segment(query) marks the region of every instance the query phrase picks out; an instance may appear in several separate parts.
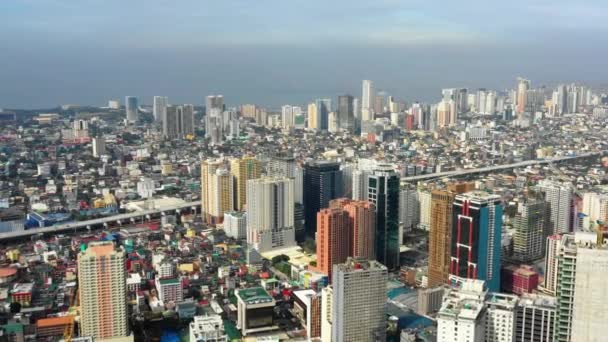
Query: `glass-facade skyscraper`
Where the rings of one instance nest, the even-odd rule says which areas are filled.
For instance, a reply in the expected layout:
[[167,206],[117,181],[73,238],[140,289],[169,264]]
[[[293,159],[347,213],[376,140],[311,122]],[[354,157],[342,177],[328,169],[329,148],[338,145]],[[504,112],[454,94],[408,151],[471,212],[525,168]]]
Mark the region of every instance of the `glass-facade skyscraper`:
[[376,259],[383,264],[390,270],[398,269],[400,265],[399,256],[399,208],[400,186],[400,178],[392,165],[378,165],[374,170],[372,175],[368,176],[368,201],[372,203],[376,206]]
[[354,109],[354,97],[350,95],[338,96],[338,112],[339,128],[346,131],[353,132],[355,128]]
[[316,220],[317,214],[320,210],[329,206],[330,200],[342,197],[343,193],[342,171],[340,169],[340,164],[335,162],[325,161],[316,161],[305,164],[304,168],[304,209],[306,230],[306,234],[311,237],[314,237],[316,230]]
[[473,191],[457,195],[453,203],[452,218],[450,273],[450,282],[457,283],[461,279],[480,279],[485,281],[490,292],[500,292],[500,269],[502,218],[502,208],[500,196],[480,191]]
[[137,97],[131,96],[127,96],[125,99],[125,104],[126,118],[128,122],[136,122],[138,118],[138,101]]
[[331,111],[332,106],[331,99],[317,99],[315,103],[316,104],[317,126],[318,130],[324,131],[328,131],[329,114]]

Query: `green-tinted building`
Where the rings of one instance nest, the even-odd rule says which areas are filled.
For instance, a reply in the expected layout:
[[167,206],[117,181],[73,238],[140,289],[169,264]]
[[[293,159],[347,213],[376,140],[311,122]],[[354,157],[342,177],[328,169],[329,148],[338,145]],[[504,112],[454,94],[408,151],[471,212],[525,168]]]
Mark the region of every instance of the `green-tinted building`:
[[577,247],[574,235],[564,235],[562,237],[558,252],[557,291],[556,289],[557,305],[557,316],[555,321],[554,338],[554,342],[569,342],[571,337],[575,287],[576,268],[577,258]]
[[518,212],[513,220],[513,225],[515,231],[513,247],[514,251],[514,259],[523,262],[529,262],[544,258],[544,246],[548,235],[547,224],[548,207],[546,202],[541,199],[530,198],[524,202],[520,203],[518,207]]
[[400,179],[393,166],[384,164],[386,165],[379,165],[374,169],[373,174],[368,177],[368,200],[376,206],[376,232],[375,236],[376,246],[375,251],[376,259],[390,270],[394,270],[398,269],[400,265],[399,258],[399,207],[400,185]]

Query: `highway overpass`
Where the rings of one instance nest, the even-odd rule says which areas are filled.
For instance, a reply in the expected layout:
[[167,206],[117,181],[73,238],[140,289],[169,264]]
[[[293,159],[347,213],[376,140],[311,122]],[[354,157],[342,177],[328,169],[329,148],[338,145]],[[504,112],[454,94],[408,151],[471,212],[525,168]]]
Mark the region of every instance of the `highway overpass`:
[[402,183],[413,183],[421,181],[442,178],[455,178],[475,174],[489,173],[494,172],[537,165],[541,165],[555,163],[604,155],[606,151],[602,151],[600,152],[591,152],[573,156],[555,157],[557,158],[529,160],[510,164],[501,165],[470,169],[465,169],[428,174],[405,177],[400,178]]
[[77,221],[41,228],[35,228],[21,231],[0,233],[0,241],[5,240],[18,239],[34,235],[43,234],[56,234],[85,229],[89,229],[99,227],[107,227],[112,224],[120,225],[136,223],[141,220],[150,220],[154,217],[161,216],[170,213],[179,212],[182,210],[192,210],[197,211],[200,207],[202,201],[194,201],[153,209],[132,212],[105,217],[96,219],[81,221]]
[[[197,211],[201,204],[201,201],[195,201],[160,208],[133,212],[95,219],[90,220],[73,222],[41,228],[37,228],[14,232],[0,233],[0,241],[5,240],[17,239],[39,234],[55,234],[91,228],[95,228],[117,224],[118,225],[135,223],[140,220],[148,220],[161,215],[186,209]],[[511,164],[493,166],[471,169],[466,169],[414,176],[401,178],[402,183],[421,181],[440,178],[452,178],[461,177],[469,175],[494,172],[536,165],[542,165],[604,155],[608,151],[601,151],[597,152],[592,152],[571,156],[560,157],[548,159],[541,159],[524,161]]]

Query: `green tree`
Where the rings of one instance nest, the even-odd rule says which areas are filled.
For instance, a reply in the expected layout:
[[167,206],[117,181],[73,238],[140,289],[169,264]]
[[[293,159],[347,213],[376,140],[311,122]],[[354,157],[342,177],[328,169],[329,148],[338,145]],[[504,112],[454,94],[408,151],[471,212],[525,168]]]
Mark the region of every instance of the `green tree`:
[[307,238],[303,244],[303,246],[302,246],[305,252],[310,253],[316,253],[316,242],[314,239],[308,238]]
[[273,257],[271,261],[273,266],[278,264],[282,262],[286,262],[290,260],[291,259],[287,256],[283,254],[279,255],[278,255],[274,257]]

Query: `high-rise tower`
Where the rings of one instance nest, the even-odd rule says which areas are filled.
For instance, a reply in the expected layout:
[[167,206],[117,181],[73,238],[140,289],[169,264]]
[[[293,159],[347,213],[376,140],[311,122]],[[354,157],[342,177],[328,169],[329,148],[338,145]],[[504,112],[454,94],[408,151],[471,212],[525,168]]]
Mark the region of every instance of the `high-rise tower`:
[[354,132],[355,127],[354,108],[354,97],[350,95],[338,96],[338,110],[339,128],[345,131]]
[[233,192],[233,182],[231,174],[224,168],[224,164],[220,161],[207,160],[201,163],[201,189],[202,213],[204,221],[208,224],[218,224],[222,222],[223,214],[233,210],[234,201]]
[[342,171],[340,169],[340,164],[335,162],[323,161],[308,162],[304,167],[303,182],[306,185],[304,189],[304,209],[307,235],[313,238],[316,231],[316,215],[319,210],[328,207],[330,200],[342,197],[343,193]]
[[430,215],[431,215],[429,231],[429,250],[428,287],[434,287],[442,284],[446,284],[448,280],[451,254],[453,207],[453,203],[456,195],[472,190],[475,184],[469,183],[455,183],[450,185],[445,189],[436,189],[431,191]]
[[516,95],[516,102],[518,117],[522,119],[524,113],[526,112],[527,102],[528,102],[527,95],[528,91],[531,87],[531,81],[523,78],[518,78],[518,83]]
[[239,159],[233,159],[231,162],[231,172],[234,178],[235,184],[235,210],[243,210],[247,202],[246,192],[247,186],[247,182],[252,179],[258,179],[261,175],[261,163],[256,157],[246,156]]
[[316,122],[317,126],[316,129],[322,131],[327,131],[329,123],[329,115],[331,111],[332,105],[331,99],[318,99],[315,101],[316,115]]
[[399,256],[399,212],[400,180],[392,165],[383,164],[375,167],[374,171],[368,178],[368,201],[374,204],[376,208],[376,230],[375,239],[376,247],[375,249],[376,259],[383,264],[390,270],[398,269],[400,265]]
[[352,258],[348,258],[344,264],[334,265],[333,278],[333,293],[331,298],[332,304],[332,336],[331,341],[338,342],[351,342],[386,341],[386,302],[387,298],[386,285],[388,277],[387,268],[378,262]]
[[362,85],[362,95],[361,106],[362,118],[361,116],[362,121],[369,121],[374,120],[374,111],[375,93],[374,89],[373,82],[369,80],[363,80]]
[[153,101],[153,112],[154,120],[157,122],[163,121],[165,117],[167,108],[169,104],[168,103],[168,97],[164,96],[154,96]]
[[259,251],[263,252],[278,248],[295,246],[294,207],[294,180],[289,178],[269,177],[253,179],[247,182],[247,242]]
[[185,105],[183,106],[169,106],[164,109],[164,116],[162,120],[163,134],[164,138],[169,140],[178,139],[182,139],[194,134],[194,110],[193,105]]
[[519,203],[518,211],[513,220],[513,226],[515,230],[515,234],[513,242],[513,246],[514,258],[521,262],[531,262],[542,258],[547,235],[547,227],[546,223],[547,217],[547,203],[542,199],[529,198],[525,202]]
[[500,289],[500,267],[502,219],[502,207],[500,197],[479,191],[474,191],[461,194],[456,196],[453,205],[452,231],[451,242],[450,282],[458,282],[460,278],[471,279],[480,279],[485,281],[489,290],[497,293]]
[[549,215],[548,230],[549,235],[552,234],[566,233],[572,231],[573,225],[573,219],[574,203],[573,201],[574,189],[571,183],[545,179],[539,182],[538,188],[545,196],[545,201],[547,202]]
[[81,320],[81,336],[91,336],[97,339],[101,339],[117,337],[123,337],[128,335],[128,327],[125,268],[125,256],[123,252],[115,250],[112,242],[106,241],[102,242],[90,242],[87,249],[78,254],[78,271]]
[[350,253],[349,252],[351,246],[349,217],[348,213],[341,208],[325,208],[318,212],[317,217],[317,237],[316,241],[317,269],[321,272],[328,275],[331,281],[333,265],[345,262]]
[[125,99],[125,105],[126,117],[127,121],[132,123],[137,121],[138,117],[138,102],[137,97],[131,96],[127,96]]

